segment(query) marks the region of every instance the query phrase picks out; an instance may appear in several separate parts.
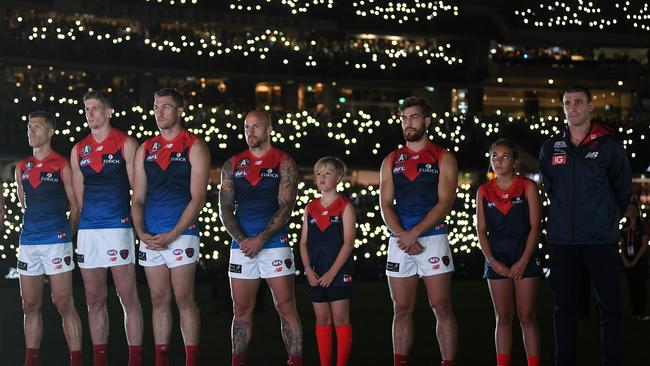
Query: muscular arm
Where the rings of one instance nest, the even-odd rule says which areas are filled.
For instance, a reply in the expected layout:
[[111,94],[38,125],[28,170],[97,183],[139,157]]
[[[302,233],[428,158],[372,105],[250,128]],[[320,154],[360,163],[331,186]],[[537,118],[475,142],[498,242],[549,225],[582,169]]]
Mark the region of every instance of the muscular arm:
[[392,153],[385,157],[382,163],[380,171],[380,210],[384,223],[393,234],[398,234],[404,231],[399,218],[395,210],[394,203],[394,187],[391,169],[391,163]]
[[232,157],[224,163],[221,173],[221,185],[219,193],[219,215],[222,223],[231,237],[240,243],[247,238],[245,234],[242,231],[238,221],[234,214],[235,204],[235,191],[233,178]]
[[134,159],[138,146],[137,141],[132,137],[127,137],[124,143],[123,148],[123,154],[129,182],[130,186],[133,187],[134,181]]
[[63,168],[62,180],[64,185],[64,189],[70,206],[70,213],[68,219],[70,225],[71,231],[73,234],[77,231],[78,227],[80,212],[79,206],[76,200],[72,183],[71,169],[70,164],[66,162]]
[[147,235],[144,222],[144,205],[147,189],[147,179],[144,167],[144,160],[145,144],[143,143],[138,147],[134,156],[133,165],[133,177],[132,190],[133,188],[131,211],[133,226],[136,233],[141,240],[146,240],[142,238]]
[[477,192],[476,217],[477,221],[476,228],[480,247],[485,257],[489,259],[494,257],[493,255],[489,241],[487,233],[488,233],[487,228],[483,204],[483,199],[481,189]]
[[263,244],[273,235],[286,225],[291,215],[295,202],[297,193],[298,177],[297,167],[295,162],[292,158],[287,156],[281,165],[281,174],[278,195],[278,209],[270,219],[265,227],[257,236]]
[[17,187],[17,194],[21,207],[24,213],[25,208],[25,204],[24,193],[22,182],[21,175],[20,167],[17,165],[15,169],[15,179]]
[[84,181],[84,177],[81,171],[79,166],[79,162],[77,154],[77,144],[75,144],[72,149],[70,159],[70,163],[72,183],[73,192],[80,212],[83,208]]

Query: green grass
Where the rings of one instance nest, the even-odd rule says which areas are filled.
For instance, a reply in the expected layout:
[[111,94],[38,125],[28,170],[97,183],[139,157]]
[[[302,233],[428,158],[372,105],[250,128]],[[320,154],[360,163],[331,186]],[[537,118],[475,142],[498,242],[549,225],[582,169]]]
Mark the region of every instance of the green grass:
[[[391,336],[391,303],[386,282],[355,283],[352,313],[354,332],[354,341],[351,365],[392,365]],[[486,284],[482,281],[455,281],[453,285],[453,301],[459,327],[458,365],[493,365],[494,355],[492,306]],[[202,365],[230,365],[229,317],[212,313],[213,303],[208,286],[198,285],[196,291],[202,319],[200,352]],[[17,281],[0,287],[0,338],[1,366],[23,365],[24,346],[19,290]],[[253,340],[249,349],[249,365],[285,365],[287,357],[280,335],[278,318],[271,306],[272,302],[268,294],[265,310],[256,314]],[[418,294],[418,303],[415,315],[415,343],[411,355],[414,365],[437,365],[440,358],[435,337],[435,320],[426,300],[424,289],[421,285]],[[60,325],[60,318],[50,300],[45,298],[43,312],[45,328],[41,354],[42,365],[67,365],[67,349]],[[624,289],[625,349],[627,366],[650,364],[648,341],[650,322],[631,322]],[[599,365],[599,326],[595,309],[591,317],[579,320],[579,365]],[[542,365],[552,365],[553,342],[551,306],[552,297],[548,282],[543,281],[540,290],[538,317],[542,338]],[[111,289],[109,308],[111,322],[110,357],[112,365],[127,365],[127,351],[119,302]],[[305,365],[318,365],[318,360],[314,332],[314,318],[311,306],[305,298],[303,284],[297,284],[298,307],[303,323]],[[154,361],[149,299],[146,287],[141,287],[140,291],[145,315],[145,336],[143,344],[144,365],[153,365]],[[92,365],[91,343],[88,332],[82,287],[76,287],[76,300],[84,326],[84,365]],[[177,317],[171,343],[171,365],[183,365],[184,355]],[[526,364],[520,332],[515,325],[513,340],[513,366]]]

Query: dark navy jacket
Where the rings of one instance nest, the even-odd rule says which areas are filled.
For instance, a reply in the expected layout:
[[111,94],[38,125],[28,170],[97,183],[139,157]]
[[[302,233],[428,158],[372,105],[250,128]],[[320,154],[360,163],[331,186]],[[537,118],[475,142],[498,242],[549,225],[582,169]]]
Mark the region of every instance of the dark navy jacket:
[[631,170],[627,154],[622,144],[608,127],[597,124],[592,124],[591,130],[578,146],[572,145],[568,129],[551,138],[544,143],[540,152],[540,170],[544,186],[550,201],[546,232],[547,244],[562,245],[617,244],[620,236],[618,225],[629,203],[631,195]]

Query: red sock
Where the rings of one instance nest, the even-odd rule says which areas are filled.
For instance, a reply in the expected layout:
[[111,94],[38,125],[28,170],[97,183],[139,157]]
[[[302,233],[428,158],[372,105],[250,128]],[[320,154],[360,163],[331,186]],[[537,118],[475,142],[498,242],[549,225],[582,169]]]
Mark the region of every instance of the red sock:
[[198,364],[199,347],[196,345],[186,345],[185,347],[186,357],[185,366],[197,366]]
[[454,360],[442,360],[441,362],[441,366],[454,366]]
[[351,324],[346,324],[336,327],[337,345],[337,366],[347,366],[351,352],[352,346],[352,328]]
[[528,357],[527,355],[528,365],[529,366],[540,366],[540,356],[538,355],[529,355]]
[[246,364],[246,355],[242,354],[243,355],[238,355],[234,354],[233,353],[232,358],[231,366],[245,366]]
[[510,366],[511,355],[509,354],[497,354],[497,366]]
[[320,366],[331,366],[333,344],[332,335],[332,330],[333,330],[331,325],[316,325],[316,335],[319,354],[320,362]]
[[129,357],[128,366],[141,366],[141,346],[139,345],[129,345]]
[[394,354],[394,366],[408,366],[408,355],[406,355]]
[[303,357],[301,356],[290,356],[289,359],[289,365],[292,366],[303,366]]
[[159,345],[155,345],[155,366],[168,366],[168,345],[164,344],[157,344]]
[[81,349],[76,351],[71,351],[69,352],[70,358],[70,366],[83,366],[82,353]]
[[40,349],[38,348],[26,348],[25,355],[25,359],[24,366],[39,366],[40,362]]
[[96,366],[108,366],[107,348],[107,344],[96,344],[94,345],[93,346],[93,365]]

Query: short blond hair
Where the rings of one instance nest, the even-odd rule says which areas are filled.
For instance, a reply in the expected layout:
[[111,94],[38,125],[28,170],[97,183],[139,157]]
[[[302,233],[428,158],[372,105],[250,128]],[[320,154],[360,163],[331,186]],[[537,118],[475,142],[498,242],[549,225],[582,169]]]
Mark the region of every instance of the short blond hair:
[[347,168],[344,162],[340,159],[336,157],[330,156],[326,156],[321,158],[315,163],[314,168],[314,176],[328,164],[331,164],[334,168],[337,174],[340,178],[339,181],[341,181],[345,175]]

